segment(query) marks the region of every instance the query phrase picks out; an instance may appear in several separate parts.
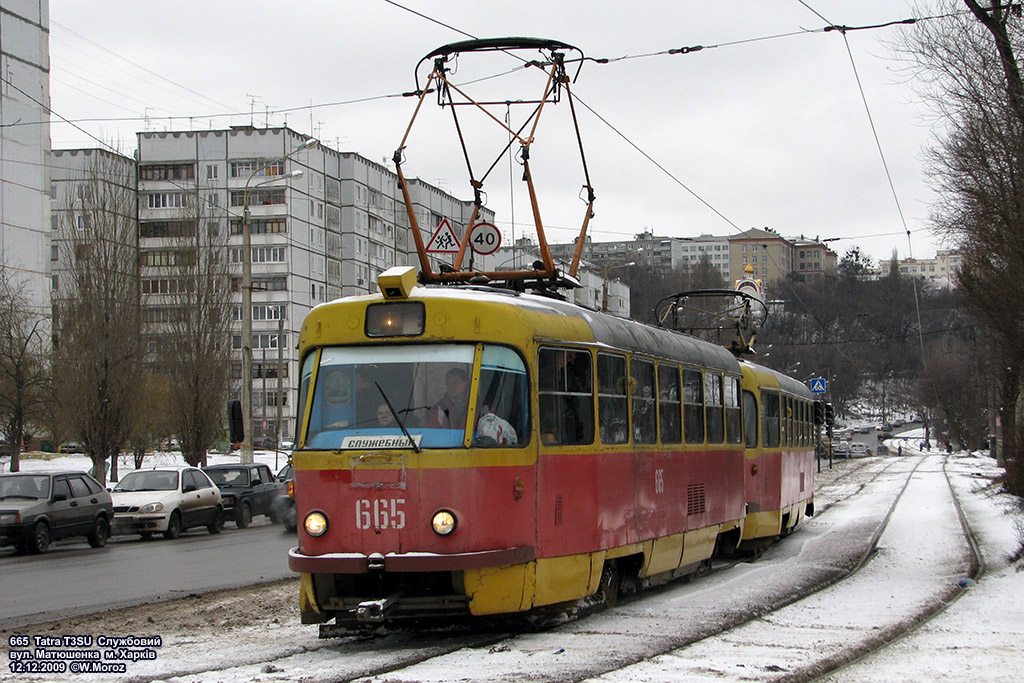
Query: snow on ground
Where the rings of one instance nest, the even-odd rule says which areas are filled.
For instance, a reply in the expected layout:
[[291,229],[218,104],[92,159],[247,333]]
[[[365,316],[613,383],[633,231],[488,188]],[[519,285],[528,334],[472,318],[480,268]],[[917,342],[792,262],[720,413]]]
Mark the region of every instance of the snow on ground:
[[[81,454],[64,454],[33,452],[20,454],[20,472],[66,470],[88,472],[92,469],[92,463],[88,456]],[[158,451],[147,454],[142,464],[143,468],[166,466],[182,466],[187,464],[180,452],[164,452]],[[289,461],[290,451],[254,450],[254,461],[267,464],[275,474]],[[210,451],[208,455],[208,465],[223,464],[236,464],[240,462],[240,453],[236,451],[230,454],[223,454]],[[121,455],[118,459],[118,472],[120,477],[134,469],[134,458],[130,455]],[[0,461],[0,472],[9,473],[10,457],[2,457]],[[109,481],[104,485],[112,485]]]

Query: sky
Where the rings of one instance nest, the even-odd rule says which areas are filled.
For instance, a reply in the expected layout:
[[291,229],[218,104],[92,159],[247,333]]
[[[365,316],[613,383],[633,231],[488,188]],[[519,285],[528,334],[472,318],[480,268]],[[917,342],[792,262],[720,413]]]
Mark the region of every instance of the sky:
[[[412,118],[416,99],[400,95],[416,89],[415,65],[436,47],[472,37],[530,36],[555,39],[609,63],[584,62],[572,84],[583,148],[597,203],[588,232],[595,242],[625,240],[647,229],[659,236],[733,235],[752,227],[768,227],[784,235],[825,238],[840,257],[854,245],[874,259],[929,258],[946,245],[929,231],[929,206],[936,199],[923,172],[923,151],[934,138],[934,124],[892,48],[909,27],[824,32],[825,25],[868,26],[939,13],[941,0],[742,0],[726,5],[694,1],[627,3],[591,0],[497,2],[404,0],[309,0],[297,3],[244,0],[158,2],[50,0],[52,140],[55,150],[111,144],[130,154],[138,131],[221,129],[231,125],[288,126],[340,151],[353,152],[388,165]],[[578,234],[586,211],[579,197],[584,180],[567,101],[544,110],[530,156],[548,241],[569,242]],[[428,98],[411,131],[405,151],[404,171],[468,200],[473,195],[450,115]],[[540,96],[543,76],[509,54],[461,55],[452,80],[502,101]],[[502,157],[483,187],[505,240],[534,233],[521,170]],[[477,111],[460,108],[478,177],[497,157],[508,135]],[[511,106],[512,121],[522,122],[529,109]],[[668,49],[697,46],[705,49],[664,55]],[[418,70],[423,83],[430,64]]]

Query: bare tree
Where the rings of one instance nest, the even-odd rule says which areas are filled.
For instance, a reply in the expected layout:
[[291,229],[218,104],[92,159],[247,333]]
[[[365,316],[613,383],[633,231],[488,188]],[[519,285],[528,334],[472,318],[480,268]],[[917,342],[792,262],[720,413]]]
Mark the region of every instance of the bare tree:
[[187,236],[176,240],[172,249],[176,266],[172,290],[164,299],[166,307],[160,323],[152,327],[159,341],[158,364],[168,380],[168,402],[173,430],[179,439],[185,460],[192,465],[205,464],[207,450],[213,446],[222,429],[224,412],[231,380],[231,326],[232,298],[227,241],[227,227],[222,220],[207,216],[197,192],[189,195],[184,215],[185,223],[189,228]]
[[106,477],[106,462],[115,457],[127,440],[132,413],[138,403],[137,389],[141,364],[140,324],[140,286],[138,268],[135,171],[131,160],[97,150],[66,202],[60,234],[65,246],[61,269],[60,288],[54,293],[54,392],[59,404],[58,416],[74,436],[80,439],[92,461],[95,474],[101,480]]
[[918,84],[942,123],[942,136],[930,152],[928,170],[941,192],[941,201],[933,210],[933,222],[951,243],[957,244],[964,256],[959,282],[967,305],[990,333],[990,352],[997,355],[997,372],[989,379],[997,386],[998,418],[1007,466],[1007,482],[1013,492],[1024,494],[1024,447],[1017,421],[1021,401],[1024,360],[1024,319],[1015,313],[1024,306],[1024,215],[1024,94],[1016,55],[1024,44],[1024,34],[1018,5],[993,3],[987,8],[975,0],[964,0],[971,13],[952,13],[943,21],[921,23],[902,47],[902,52],[914,68]]
[[[162,441],[171,437],[173,430],[170,399],[170,381],[165,373],[149,367],[143,369],[137,388],[138,401],[137,410],[133,411],[128,436],[127,447],[131,449],[135,468],[142,466],[147,450],[154,448]],[[111,468],[111,481],[116,477],[116,470]]]
[[0,425],[9,443],[10,455],[10,471],[17,472],[20,468],[20,452],[27,431],[45,418],[49,394],[49,369],[46,356],[48,347],[46,336],[49,327],[43,313],[32,308],[25,293],[25,285],[16,280],[12,269],[0,267]]

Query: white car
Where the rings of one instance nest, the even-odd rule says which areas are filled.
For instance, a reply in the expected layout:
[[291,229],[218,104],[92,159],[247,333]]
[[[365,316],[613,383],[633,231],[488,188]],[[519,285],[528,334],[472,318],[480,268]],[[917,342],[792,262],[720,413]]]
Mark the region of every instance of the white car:
[[211,534],[219,534],[224,525],[221,492],[201,469],[186,466],[140,469],[125,475],[111,491],[114,510],[113,534],[138,534],[147,539],[155,533],[161,533],[168,539],[176,538],[183,530],[204,525]]

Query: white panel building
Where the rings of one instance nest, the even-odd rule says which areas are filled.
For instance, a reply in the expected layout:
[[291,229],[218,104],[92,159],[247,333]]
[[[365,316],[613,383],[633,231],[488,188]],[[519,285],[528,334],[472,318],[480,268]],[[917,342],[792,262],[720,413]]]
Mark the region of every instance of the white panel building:
[[42,314],[49,316],[50,303],[49,278],[51,221],[50,216],[50,178],[46,161],[50,145],[49,110],[49,58],[48,45],[49,27],[48,0],[3,0],[0,10],[0,111],[0,265],[27,284],[27,292]]

